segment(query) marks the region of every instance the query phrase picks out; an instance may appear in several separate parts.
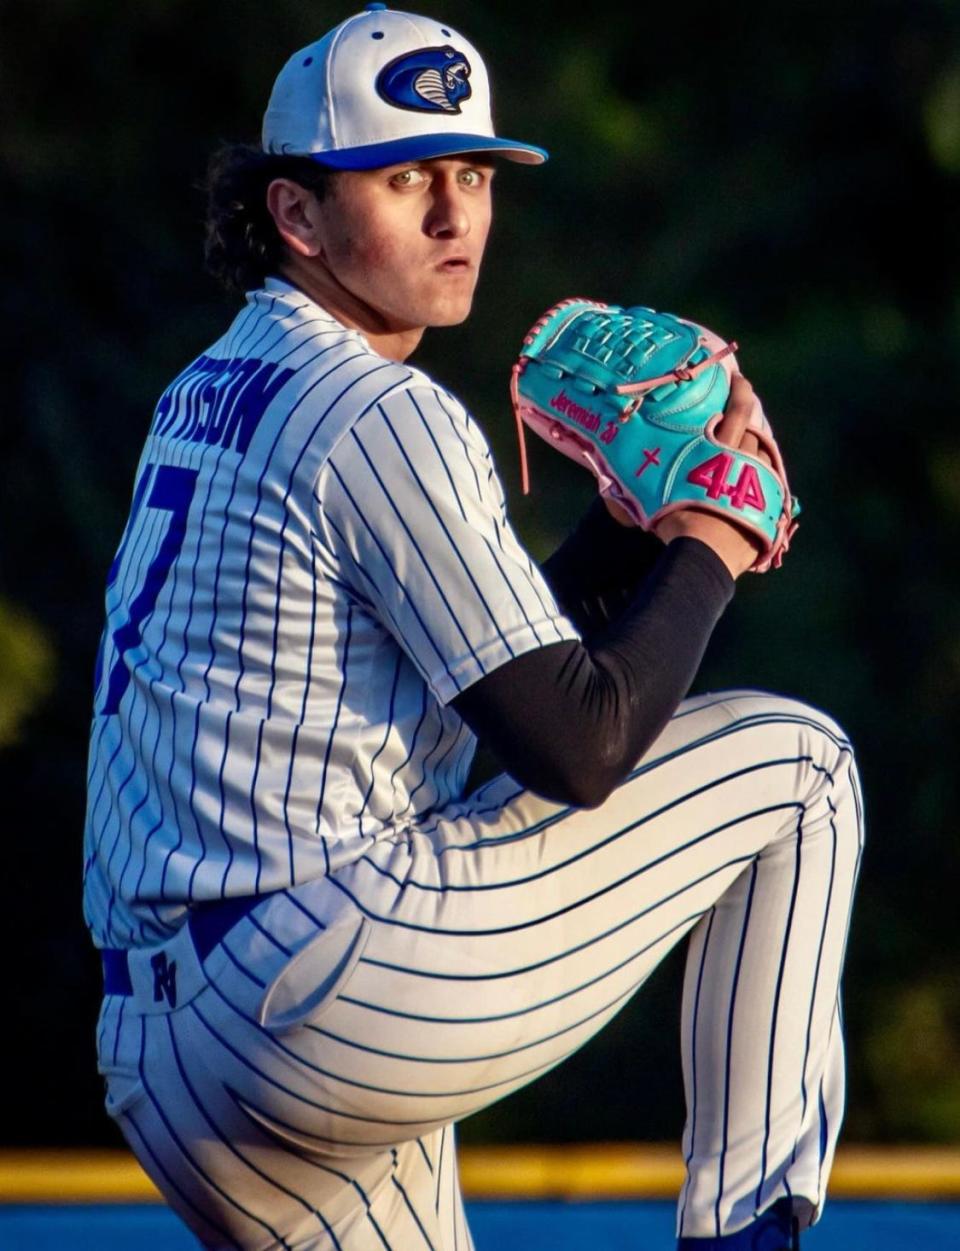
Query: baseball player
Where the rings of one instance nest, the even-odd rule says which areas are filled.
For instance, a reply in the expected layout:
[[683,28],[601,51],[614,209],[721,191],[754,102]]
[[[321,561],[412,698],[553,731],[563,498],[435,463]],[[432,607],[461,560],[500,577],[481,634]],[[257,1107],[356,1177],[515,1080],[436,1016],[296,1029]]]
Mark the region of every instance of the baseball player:
[[[685,507],[648,532],[620,524],[599,501],[541,568],[516,538],[484,435],[456,397],[408,361],[426,329],[467,318],[490,224],[495,157],[537,165],[543,150],[494,135],[486,70],[477,50],[449,25],[371,5],[292,57],[274,84],[259,149],[232,149],[211,174],[210,265],[247,295],[227,332],[184,369],[160,396],[137,471],[129,520],[109,575],[91,737],[85,855],[85,915],[104,960],[105,994],[96,1037],[108,1108],[148,1174],[203,1244],[212,1248],[469,1249],[454,1148],[454,1123],[557,1065],[613,1017],[675,943],[689,939],[681,1041],[688,1107],[678,1225],[679,1248],[784,1251],[820,1212],[844,1103],[838,986],[862,841],[861,805],[850,743],[830,717],[797,701],[743,689],[684,700],[712,629],[757,550],[738,524]],[[731,448],[751,448],[749,383],[736,376],[717,434]],[[464,786],[478,737],[498,755],[505,772],[470,794]]]

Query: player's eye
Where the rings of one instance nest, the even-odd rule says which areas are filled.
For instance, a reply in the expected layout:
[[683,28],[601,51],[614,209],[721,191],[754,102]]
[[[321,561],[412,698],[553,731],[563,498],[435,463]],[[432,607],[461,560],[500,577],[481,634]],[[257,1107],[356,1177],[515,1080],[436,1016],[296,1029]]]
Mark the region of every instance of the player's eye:
[[425,180],[425,174],[420,168],[409,168],[397,172],[391,176],[390,180],[391,184],[400,187],[411,187],[419,185]]
[[482,169],[463,169],[458,175],[458,181],[463,185],[474,188],[482,186],[489,178],[489,171]]

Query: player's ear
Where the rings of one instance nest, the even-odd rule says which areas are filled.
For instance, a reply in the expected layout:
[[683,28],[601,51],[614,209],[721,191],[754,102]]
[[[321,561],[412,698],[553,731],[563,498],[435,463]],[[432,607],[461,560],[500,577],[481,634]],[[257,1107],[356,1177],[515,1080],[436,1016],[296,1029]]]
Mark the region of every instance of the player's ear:
[[307,257],[318,256],[321,251],[319,206],[315,194],[289,179],[279,178],[273,180],[267,187],[266,204],[281,237],[290,249],[300,255]]

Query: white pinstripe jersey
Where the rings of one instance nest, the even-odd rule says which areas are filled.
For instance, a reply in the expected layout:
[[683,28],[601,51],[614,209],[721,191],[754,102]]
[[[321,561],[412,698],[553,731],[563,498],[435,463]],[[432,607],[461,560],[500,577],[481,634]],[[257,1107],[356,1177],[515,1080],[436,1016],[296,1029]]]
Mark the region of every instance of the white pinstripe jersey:
[[503,494],[484,436],[459,403],[420,371],[373,354],[367,342],[286,283],[271,279],[248,299],[226,334],[173,381],[159,401],[139,466],[130,518],[107,581],[107,621],[98,658],[85,839],[85,915],[98,945],[125,946],[156,942],[178,927],[189,902],[271,891],[324,874],[361,855],[366,847],[461,794],[476,743],[448,703],[458,692],[518,654],[577,634],[507,523]]

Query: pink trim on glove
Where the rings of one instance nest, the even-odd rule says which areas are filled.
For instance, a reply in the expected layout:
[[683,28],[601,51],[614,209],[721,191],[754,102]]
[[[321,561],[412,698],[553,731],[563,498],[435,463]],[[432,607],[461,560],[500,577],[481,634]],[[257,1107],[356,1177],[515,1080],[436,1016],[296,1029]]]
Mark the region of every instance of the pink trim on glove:
[[522,492],[526,497],[530,492],[530,484],[525,439],[525,429],[522,417],[518,381],[527,358],[523,359],[512,367],[510,390],[515,415],[518,437]]

